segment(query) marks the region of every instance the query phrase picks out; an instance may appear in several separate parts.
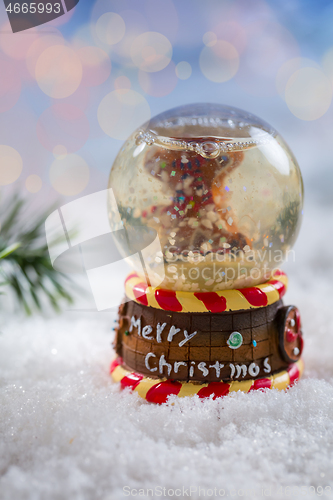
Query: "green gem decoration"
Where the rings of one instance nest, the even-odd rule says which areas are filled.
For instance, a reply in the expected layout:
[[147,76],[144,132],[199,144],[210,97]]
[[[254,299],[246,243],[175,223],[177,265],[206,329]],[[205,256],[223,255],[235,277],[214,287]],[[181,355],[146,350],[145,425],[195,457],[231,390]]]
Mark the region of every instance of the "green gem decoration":
[[241,346],[243,342],[243,338],[240,332],[234,332],[232,333],[231,333],[228,340],[227,341],[228,346],[232,349],[237,349]]
[[127,329],[124,333],[127,337],[130,333]]

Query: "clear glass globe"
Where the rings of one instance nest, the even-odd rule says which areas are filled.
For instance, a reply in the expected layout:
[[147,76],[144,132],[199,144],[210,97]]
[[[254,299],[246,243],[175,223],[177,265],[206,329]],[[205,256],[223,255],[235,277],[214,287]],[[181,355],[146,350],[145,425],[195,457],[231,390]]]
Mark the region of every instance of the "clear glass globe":
[[[201,291],[212,291],[253,286],[267,281],[284,260],[295,241],[300,227],[303,199],[303,185],[300,169],[289,147],[273,128],[257,117],[239,109],[215,104],[196,104],[178,107],[156,116],[133,133],[122,147],[112,167],[109,182],[110,193],[109,204],[110,222],[117,246],[139,274],[144,274],[150,285],[174,290]],[[115,214],[114,195],[119,213]]]

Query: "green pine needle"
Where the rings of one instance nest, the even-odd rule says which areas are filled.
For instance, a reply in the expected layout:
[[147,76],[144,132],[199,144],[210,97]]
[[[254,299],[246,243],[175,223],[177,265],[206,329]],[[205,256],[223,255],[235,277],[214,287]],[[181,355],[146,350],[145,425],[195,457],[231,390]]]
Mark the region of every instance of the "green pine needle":
[[72,303],[73,299],[68,291],[69,287],[69,280],[62,274],[54,270],[50,260],[45,235],[44,225],[47,217],[56,207],[52,207],[35,217],[27,214],[27,201],[16,194],[6,203],[0,202],[1,223],[0,230],[0,285],[13,291],[19,303],[29,316],[34,310],[41,311],[46,298],[55,311],[59,311],[61,302],[65,300],[68,303]]
[[0,260],[7,257],[9,255],[19,248],[22,245],[19,243],[14,243],[0,252]]

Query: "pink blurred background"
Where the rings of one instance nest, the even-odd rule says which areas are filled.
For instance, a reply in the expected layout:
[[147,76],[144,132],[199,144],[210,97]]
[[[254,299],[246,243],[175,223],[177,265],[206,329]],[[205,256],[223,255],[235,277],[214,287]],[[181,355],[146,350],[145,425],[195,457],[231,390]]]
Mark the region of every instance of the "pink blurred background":
[[[60,199],[59,204],[106,188],[109,171],[123,140],[138,126],[150,117],[166,109],[190,102],[215,102],[240,107],[260,116],[271,124],[284,136],[298,159],[304,176],[307,201],[331,205],[331,171],[332,142],[333,46],[331,22],[333,7],[332,2],[242,0],[235,2],[215,0],[199,1],[146,0],[114,2],[107,0],[88,2],[81,0],[77,7],[61,18],[33,29],[12,34],[4,5],[0,3],[0,184],[3,195],[17,188],[32,199],[33,206],[46,205],[51,199]],[[108,110],[107,117],[98,111],[103,108]]]

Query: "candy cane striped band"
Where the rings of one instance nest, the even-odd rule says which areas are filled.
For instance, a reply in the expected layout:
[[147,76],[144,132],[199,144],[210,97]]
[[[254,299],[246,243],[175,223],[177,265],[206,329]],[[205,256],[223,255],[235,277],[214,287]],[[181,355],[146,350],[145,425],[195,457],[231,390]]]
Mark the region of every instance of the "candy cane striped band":
[[239,289],[234,289],[212,292],[198,292],[176,291],[150,287],[135,273],[131,273],[127,278],[125,282],[125,291],[128,298],[146,306],[176,312],[211,312],[216,313],[220,312],[241,310],[262,307],[273,304],[282,298],[286,291],[288,282],[286,274],[281,271],[277,271],[271,279],[265,283],[254,287]]
[[140,397],[150,402],[161,404],[166,402],[170,395],[176,395],[180,397],[192,396],[196,395],[200,398],[206,398],[213,394],[213,399],[225,396],[230,393],[238,391],[249,392],[256,390],[263,390],[267,388],[274,388],[279,390],[283,390],[293,385],[301,376],[303,372],[304,366],[302,359],[292,364],[285,370],[266,378],[250,380],[228,382],[212,382],[204,384],[199,384],[162,379],[154,379],[145,377],[141,374],[127,370],[121,366],[122,360],[119,356],[111,364],[110,371],[113,381],[120,382],[121,389],[128,387],[138,393]]

